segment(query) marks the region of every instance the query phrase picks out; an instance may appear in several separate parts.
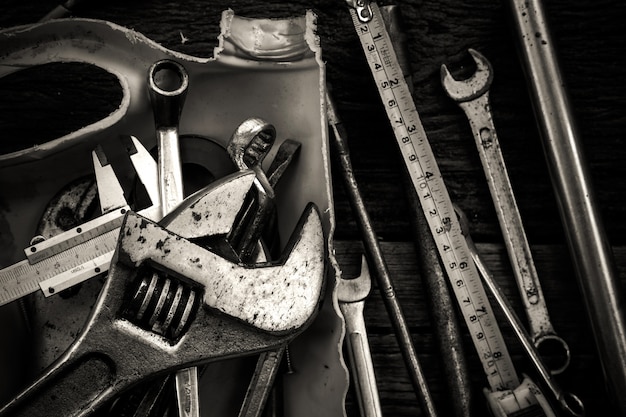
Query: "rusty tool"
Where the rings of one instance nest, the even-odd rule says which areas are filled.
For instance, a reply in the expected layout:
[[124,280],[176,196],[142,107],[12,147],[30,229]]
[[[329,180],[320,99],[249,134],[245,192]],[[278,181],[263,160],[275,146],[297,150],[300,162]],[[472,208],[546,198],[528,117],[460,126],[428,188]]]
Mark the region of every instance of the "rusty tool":
[[417,355],[405,317],[399,302],[381,249],[354,175],[350,158],[345,128],[339,118],[333,101],[327,88],[326,94],[327,114],[329,123],[333,131],[332,138],[332,144],[335,150],[335,157],[339,165],[342,180],[353,211],[356,216],[359,227],[362,234],[366,255],[374,270],[374,275],[378,282],[378,286],[396,334],[401,351],[412,383],[424,412],[429,416],[437,416],[433,400]]
[[[470,417],[473,401],[470,377],[462,339],[462,333],[456,312],[456,306],[452,298],[443,267],[437,251],[436,243],[432,237],[418,197],[406,173],[407,202],[414,213],[411,219],[416,247],[418,252],[421,275],[430,305],[430,314],[434,325],[443,372],[449,392],[449,407],[456,417]],[[381,14],[389,34],[391,43],[397,56],[398,62],[411,93],[414,93],[406,35],[400,7],[396,5],[380,6]]]
[[550,392],[563,411],[572,416],[585,416],[584,405],[580,399],[574,394],[563,391],[552,376],[550,371],[545,365],[536,347],[532,338],[524,328],[511,305],[502,292],[498,284],[492,276],[486,265],[482,260],[469,232],[469,223],[465,214],[458,206],[455,206],[455,210],[459,219],[464,236],[468,244],[473,260],[476,264],[481,275],[482,279],[490,293],[504,315],[509,325],[513,330],[541,381]]
[[[476,71],[469,78],[462,80],[455,80],[445,65],[441,66],[441,82],[446,93],[463,109],[470,123],[497,215],[520,295],[524,305],[532,341],[539,352],[557,353],[560,359],[550,362],[552,366],[551,371],[555,374],[563,372],[570,362],[570,350],[567,342],[558,335],[552,325],[539,279],[533,260],[531,251],[500,147],[490,107],[489,92],[493,77],[493,70],[488,60],[476,50],[468,49],[476,65]],[[546,349],[547,345],[553,348]]]
[[363,255],[361,262],[361,273],[357,278],[349,279],[340,278],[337,287],[337,299],[346,324],[346,332],[345,341],[348,347],[348,352],[361,414],[364,417],[382,417],[382,412],[374,370],[363,313],[365,301],[371,290],[371,280],[366,259]]
[[[325,268],[325,242],[320,215],[312,204],[307,207],[280,262],[252,265],[237,264],[192,243],[186,238],[213,233],[212,223],[203,220],[204,210],[213,214],[226,207],[219,215],[228,217],[239,208],[254,179],[252,172],[234,174],[197,193],[157,224],[132,212],[128,213],[122,226],[116,251],[108,278],[86,326],[74,344],[43,376],[0,410],[0,415],[43,415],[85,416],[131,385],[149,377],[219,359],[255,353],[278,346],[301,332],[311,320],[321,301]],[[237,202],[232,195],[242,195]]]
[[523,1],[511,0],[510,6],[514,29],[518,43],[520,56],[527,78],[527,82],[542,140],[543,147],[570,253],[585,303],[605,377],[607,388],[622,415],[626,415],[626,320],[624,312],[623,290],[620,286],[611,246],[607,237],[594,192],[587,162],[559,65],[555,48],[542,3],[538,0]]

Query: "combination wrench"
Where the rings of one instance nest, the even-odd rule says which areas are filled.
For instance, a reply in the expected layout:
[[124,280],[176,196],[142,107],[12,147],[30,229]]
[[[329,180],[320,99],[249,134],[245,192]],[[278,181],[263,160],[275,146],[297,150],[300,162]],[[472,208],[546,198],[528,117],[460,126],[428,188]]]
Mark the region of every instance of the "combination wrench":
[[536,348],[546,356],[547,347],[554,344],[554,350],[559,352],[559,362],[552,366],[551,372],[555,374],[563,372],[570,363],[570,350],[566,341],[556,334],[551,322],[528,242],[501,151],[490,107],[489,89],[493,79],[493,73],[491,65],[485,57],[474,49],[468,50],[476,65],[476,70],[472,76],[463,80],[455,80],[445,65],[441,66],[441,82],[447,95],[457,102],[469,120],[491,194],[514,274],[525,310],[532,340]]
[[[251,170],[255,172],[254,188],[248,194],[232,233],[226,237],[236,256],[241,262],[261,261],[269,260],[270,254],[262,239],[262,234],[268,228],[276,213],[274,187],[299,149],[299,144],[290,140],[284,141],[267,173],[261,166],[276,138],[276,131],[273,125],[259,118],[253,117],[242,122],[232,135],[227,147],[227,151],[236,167],[242,171]],[[238,415],[242,417],[259,417],[263,411],[280,366],[281,360],[287,348],[286,344],[274,349],[260,354],[251,380]]]

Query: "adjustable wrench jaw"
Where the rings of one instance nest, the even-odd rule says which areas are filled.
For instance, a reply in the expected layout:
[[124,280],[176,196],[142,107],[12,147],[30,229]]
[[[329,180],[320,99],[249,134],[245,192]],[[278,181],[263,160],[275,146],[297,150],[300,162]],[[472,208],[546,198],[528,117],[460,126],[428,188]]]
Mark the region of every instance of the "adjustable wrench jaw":
[[[1,410],[0,416],[62,415],[67,416],[86,416],[131,385],[147,378],[215,360],[252,354],[282,346],[303,331],[312,320],[321,302],[324,289],[326,249],[320,214],[313,204],[307,207],[280,261],[254,265],[247,265],[235,263],[193,243],[181,234],[193,229],[214,230],[213,221],[207,220],[193,226],[175,221],[180,218],[188,219],[198,212],[198,204],[184,202],[175,214],[158,224],[133,212],[126,215],[108,276],[91,316],[77,340],[66,352],[40,379]],[[235,173],[226,183],[244,179],[247,186],[238,192],[239,199],[224,198],[231,203],[222,207],[234,211],[233,204],[241,204],[254,179],[254,173]]]
[[493,73],[490,62],[481,54],[477,51],[470,48],[468,51],[472,57],[476,65],[476,70],[470,78],[463,80],[455,80],[444,63],[441,67],[441,82],[447,95],[452,99],[458,102],[464,102],[472,100],[488,92],[493,79]]

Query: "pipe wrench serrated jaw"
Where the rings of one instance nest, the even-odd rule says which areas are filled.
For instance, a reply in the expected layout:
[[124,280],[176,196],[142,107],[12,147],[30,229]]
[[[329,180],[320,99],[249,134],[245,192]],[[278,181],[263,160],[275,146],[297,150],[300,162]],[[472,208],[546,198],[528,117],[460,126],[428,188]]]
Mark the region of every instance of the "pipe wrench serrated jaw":
[[488,92],[493,79],[493,73],[490,62],[481,54],[477,50],[471,49],[467,49],[476,65],[476,70],[472,76],[464,80],[456,80],[451,74],[444,63],[441,67],[441,82],[447,95],[452,99],[458,102],[463,102],[472,100]]

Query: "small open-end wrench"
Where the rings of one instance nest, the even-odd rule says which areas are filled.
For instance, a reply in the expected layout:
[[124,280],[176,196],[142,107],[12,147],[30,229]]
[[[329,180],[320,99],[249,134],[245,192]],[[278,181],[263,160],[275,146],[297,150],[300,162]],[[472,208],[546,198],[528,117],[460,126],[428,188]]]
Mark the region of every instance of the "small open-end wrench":
[[349,358],[353,374],[353,379],[358,399],[361,416],[366,417],[381,417],[382,413],[374,369],[363,315],[365,300],[371,291],[371,279],[366,259],[363,255],[361,262],[361,273],[357,278],[351,279],[340,278],[337,288],[337,295],[339,306],[345,320],[346,330],[345,342],[348,348]]
[[469,232],[469,223],[465,214],[458,206],[454,207],[459,220],[463,234],[470,250],[472,258],[478,269],[483,281],[513,330],[518,340],[522,346],[532,365],[546,388],[548,388],[553,397],[558,403],[562,410],[571,416],[578,417],[584,416],[584,406],[582,402],[576,395],[562,390],[551,375],[544,363],[532,341],[527,331],[522,326],[520,321],[512,307],[502,292],[498,284],[492,276],[488,268],[482,260]]
[[115,395],[143,379],[218,359],[256,353],[279,346],[294,337],[306,327],[319,307],[325,275],[325,239],[319,212],[311,204],[305,211],[280,262],[246,265],[234,263],[187,240],[186,235],[212,232],[212,223],[204,221],[200,206],[212,214],[217,211],[210,201],[225,209],[220,215],[233,216],[229,212],[237,211],[231,196],[234,189],[248,191],[255,176],[248,171],[217,181],[187,204],[182,204],[158,224],[131,212],[126,215],[109,275],[88,322],[76,341],[60,359],[37,381],[0,410],[2,416],[44,416],[49,415],[86,416]]
[[493,77],[493,72],[489,62],[481,53],[469,48],[469,52],[476,64],[476,70],[472,76],[464,80],[455,80],[445,65],[441,66],[441,83],[448,96],[457,102],[465,113],[471,126],[492,197],[514,274],[526,313],[532,340],[539,351],[553,353],[551,349],[541,349],[552,345],[560,356],[557,364],[553,364],[551,371],[556,374],[566,369],[570,360],[569,344],[557,335],[552,325],[530,249],[499,144],[493,119],[490,109],[489,90]]

